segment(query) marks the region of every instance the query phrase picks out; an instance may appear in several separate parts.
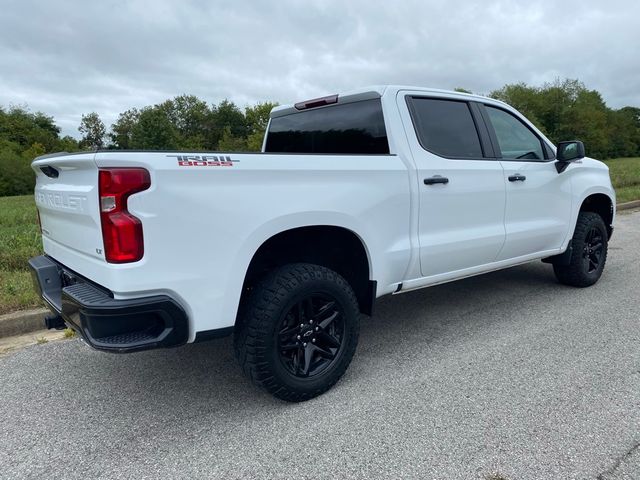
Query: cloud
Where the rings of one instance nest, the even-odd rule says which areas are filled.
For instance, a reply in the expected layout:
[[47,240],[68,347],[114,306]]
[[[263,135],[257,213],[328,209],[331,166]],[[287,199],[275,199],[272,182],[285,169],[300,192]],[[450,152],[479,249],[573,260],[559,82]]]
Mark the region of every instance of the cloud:
[[484,94],[507,83],[522,81],[536,85],[559,77],[577,78],[602,93],[609,106],[640,105],[640,65],[636,50],[640,42],[640,29],[637,25],[640,4],[633,1],[528,1],[488,0],[481,2],[450,0],[380,2],[359,0],[349,1],[219,1],[120,0],[43,2],[34,0],[5,0],[0,18],[0,105],[25,104],[54,116],[64,133],[76,136],[81,114],[96,111],[109,126],[124,109],[157,103],[181,93],[191,93],[216,104],[227,97],[242,106],[266,99],[286,103],[372,84],[396,83],[445,88],[463,87]]

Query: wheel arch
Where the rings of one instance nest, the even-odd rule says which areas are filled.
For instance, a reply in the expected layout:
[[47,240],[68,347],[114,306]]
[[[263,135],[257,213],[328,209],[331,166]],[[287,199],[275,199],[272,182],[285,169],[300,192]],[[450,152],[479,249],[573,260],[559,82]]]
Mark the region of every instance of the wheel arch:
[[245,272],[242,289],[242,298],[257,281],[274,268],[290,263],[308,263],[320,265],[335,271],[345,278],[353,289],[362,313],[371,315],[376,296],[376,282],[371,279],[372,266],[369,252],[363,239],[351,229],[341,226],[323,224],[325,225],[310,225],[288,228],[270,236],[256,249]]
[[591,193],[582,200],[578,213],[583,212],[592,212],[600,215],[604,222],[607,229],[607,233],[609,238],[611,237],[613,229],[613,222],[615,211],[615,205],[613,199],[607,194],[597,192],[599,193]]

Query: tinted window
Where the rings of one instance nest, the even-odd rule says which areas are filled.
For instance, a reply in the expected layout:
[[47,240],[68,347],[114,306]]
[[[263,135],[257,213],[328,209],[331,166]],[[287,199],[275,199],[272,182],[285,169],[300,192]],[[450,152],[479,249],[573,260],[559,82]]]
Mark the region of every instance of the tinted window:
[[376,99],[331,106],[299,112],[271,119],[265,150],[267,152],[327,153],[340,154],[389,154],[389,149],[380,100]]
[[518,119],[506,111],[496,108],[485,106],[496,134],[503,159],[540,160],[544,159],[541,141],[533,132]]
[[469,106],[466,102],[446,100],[421,98],[411,98],[409,102],[412,117],[417,136],[423,148],[439,155],[447,157],[472,158],[482,158],[483,154],[477,131]]

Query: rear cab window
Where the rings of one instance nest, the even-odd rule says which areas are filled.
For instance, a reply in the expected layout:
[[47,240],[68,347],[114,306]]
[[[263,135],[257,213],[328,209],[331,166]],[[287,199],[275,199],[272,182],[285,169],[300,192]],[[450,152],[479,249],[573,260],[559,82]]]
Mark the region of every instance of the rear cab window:
[[355,154],[389,154],[389,147],[382,109],[381,100],[377,98],[310,109],[271,118],[264,151],[271,153]]

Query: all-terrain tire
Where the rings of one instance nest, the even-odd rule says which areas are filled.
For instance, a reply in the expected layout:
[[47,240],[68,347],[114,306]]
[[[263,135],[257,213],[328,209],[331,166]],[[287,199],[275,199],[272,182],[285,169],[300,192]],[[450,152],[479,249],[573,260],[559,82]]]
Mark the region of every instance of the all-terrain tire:
[[569,265],[561,265],[553,264],[554,272],[559,282],[563,284],[578,287],[587,287],[596,283],[601,276],[606,262],[608,246],[608,236],[606,227],[602,218],[598,214],[591,212],[580,212],[578,218],[573,237],[571,243],[573,248]]
[[[241,306],[234,334],[234,347],[236,356],[243,371],[255,384],[281,399],[292,402],[305,401],[326,392],[342,377],[352,359],[358,342],[360,314],[356,297],[351,287],[344,278],[332,270],[314,264],[296,263],[280,267],[264,277],[247,295]],[[322,345],[323,337],[316,338],[316,332],[322,336],[326,327],[325,339],[330,339],[329,346]],[[307,353],[312,360],[305,362]],[[313,348],[312,353],[308,354],[308,348]]]

